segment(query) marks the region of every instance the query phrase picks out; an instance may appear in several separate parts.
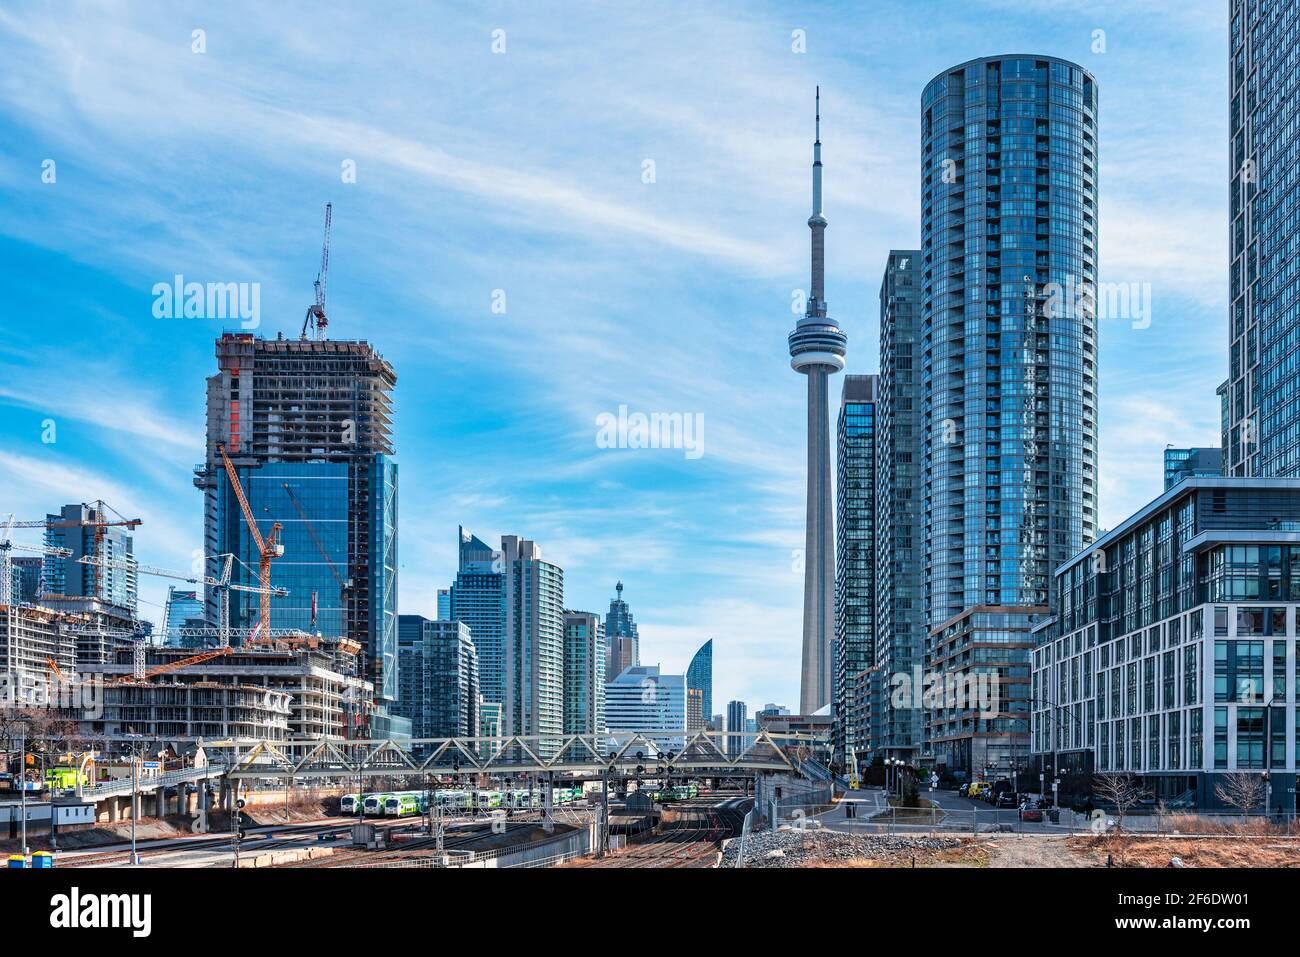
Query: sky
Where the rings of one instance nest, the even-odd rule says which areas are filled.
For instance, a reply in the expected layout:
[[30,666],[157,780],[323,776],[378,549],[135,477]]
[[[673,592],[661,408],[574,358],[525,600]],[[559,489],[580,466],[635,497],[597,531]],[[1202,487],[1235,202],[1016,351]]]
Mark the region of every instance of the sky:
[[[64,503],[100,499],[137,518],[136,556],[146,564],[188,570],[202,545],[202,498],[190,479],[204,452],[204,378],[215,371],[214,339],[240,320],[156,317],[154,284],[184,281],[257,284],[261,335],[298,335],[319,265],[324,203],[334,203],[328,298],[331,337],[368,339],[397,368],[395,439],[400,472],[399,611],[436,617],[435,592],[454,578],[458,524],[493,544],[505,533],[531,538],[565,571],[565,605],[604,613],[619,579],[640,627],[642,660],[680,674],[703,641],[714,639],[714,712],[732,699],[797,706],[801,634],[806,390],[787,362],[794,291],[807,287],[813,87],[822,87],[828,306],[848,335],[847,373],[877,372],[878,290],[887,250],[919,245],[920,93],[931,77],[968,58],[1007,53],[1058,55],[1085,66],[1099,81],[1100,280],[1150,289],[1151,323],[1100,322],[1100,524],[1110,528],[1161,492],[1163,447],[1218,444],[1217,385],[1227,376],[1227,6],[1217,0],[875,0],[871,3],[343,3],[10,3],[0,9],[0,511],[35,520]],[[599,421],[627,413],[681,413],[702,424],[699,448],[620,448],[601,441]],[[143,577],[141,617],[160,620],[167,580]]]

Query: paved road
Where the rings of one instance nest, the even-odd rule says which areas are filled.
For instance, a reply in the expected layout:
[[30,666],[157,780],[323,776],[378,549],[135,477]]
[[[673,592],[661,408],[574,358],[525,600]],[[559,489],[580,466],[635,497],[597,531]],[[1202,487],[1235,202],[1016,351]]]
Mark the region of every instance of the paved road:
[[[891,816],[883,789],[871,788],[848,793],[834,808],[814,816],[824,827],[841,831],[885,830],[918,831],[940,830],[970,833],[977,828],[979,832],[987,832],[999,827],[1009,828],[1017,832],[1058,834],[1071,832],[1071,811],[1062,811],[1061,824],[1022,822],[1016,809],[997,809],[982,801],[961,797],[954,791],[938,790],[921,792],[922,798],[930,801],[940,810],[931,822],[924,810],[910,814],[900,811],[897,816]],[[1075,825],[1075,831],[1086,828],[1086,822],[1080,817]],[[856,817],[846,816],[849,805],[856,807]]]

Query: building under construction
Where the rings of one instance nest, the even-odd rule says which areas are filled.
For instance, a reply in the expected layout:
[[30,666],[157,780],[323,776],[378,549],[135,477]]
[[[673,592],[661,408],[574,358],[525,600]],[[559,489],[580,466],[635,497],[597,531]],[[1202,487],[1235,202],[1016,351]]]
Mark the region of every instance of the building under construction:
[[40,606],[0,605],[0,673],[6,680],[5,704],[32,704],[49,685],[52,660],[63,673],[73,673],[76,659],[76,637],[67,629],[69,617]]
[[211,651],[211,660],[177,668],[194,653],[190,650],[155,646],[146,649],[144,665],[146,677],[132,681],[137,665],[129,650],[121,650],[113,664],[105,666],[104,713],[100,720],[82,722],[82,732],[95,738],[114,738],[134,733],[175,743],[200,738],[249,737],[276,740],[356,737],[373,696],[373,686],[360,677],[356,644],[344,640],[292,647],[238,648]]
[[[350,638],[364,650],[365,673],[380,704],[394,700],[397,645],[397,470],[391,436],[391,394],[397,378],[391,366],[366,342],[309,338],[268,340],[245,333],[226,333],[215,343],[218,372],[207,380],[207,457],[195,472],[195,485],[204,492],[206,561],[209,575],[218,573],[218,555],[235,555],[231,582],[255,585],[259,563],[274,558],[270,579],[289,594],[270,601],[270,629],[291,629]],[[230,594],[230,628],[245,633],[259,622],[259,595]],[[219,595],[209,588],[204,609],[209,623],[217,623]],[[266,555],[263,544],[277,523],[282,554]],[[221,455],[224,447],[247,501],[247,514]],[[258,531],[249,529],[249,513]]]

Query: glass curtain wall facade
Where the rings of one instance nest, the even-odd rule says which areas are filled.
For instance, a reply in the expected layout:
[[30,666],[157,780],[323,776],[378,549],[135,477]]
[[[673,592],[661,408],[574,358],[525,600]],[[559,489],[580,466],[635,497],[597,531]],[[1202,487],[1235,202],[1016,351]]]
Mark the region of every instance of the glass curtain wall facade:
[[1251,476],[1300,476],[1300,394],[1294,386],[1300,371],[1300,351],[1295,347],[1300,331],[1300,274],[1295,270],[1294,227],[1300,213],[1300,191],[1296,186],[1296,171],[1300,166],[1300,99],[1297,95],[1296,49],[1300,46],[1300,7],[1296,3],[1231,0],[1229,62],[1230,94],[1230,281],[1229,379],[1220,387],[1225,474]]
[[[1097,85],[1087,70],[1064,60],[1040,56],[996,56],[969,61],[943,72],[926,86],[922,100],[922,369],[924,566],[929,668],[958,675],[975,669],[1020,675],[1028,694],[1028,627],[1047,607],[1051,571],[1096,537],[1097,335],[1094,300],[1078,291],[1095,289],[1097,256]],[[986,720],[971,714],[944,717],[941,732],[927,710],[926,744],[939,763],[956,761],[958,770],[978,771],[978,752],[986,745],[999,755],[1028,745],[1028,717],[1021,704],[1007,702],[1008,710]],[[984,633],[1001,652],[977,655]],[[998,742],[973,740],[987,734],[1012,737]]]
[[[876,577],[876,662],[885,678],[893,674],[911,674],[914,666],[922,664],[925,644],[925,620],[922,594],[921,423],[919,342],[920,338],[920,250],[890,250],[880,291],[880,386],[877,407],[878,433],[876,510],[877,524]],[[878,725],[877,746],[904,760],[912,759],[921,745],[922,725],[917,708],[895,708],[889,695],[877,694],[880,709],[871,711],[874,725]]]
[[876,484],[878,377],[873,375],[848,375],[844,378],[837,428],[836,612],[832,690],[833,698],[832,750],[835,760],[842,762],[858,735],[849,701],[853,676],[872,665],[875,657],[875,564],[877,559]]
[[1136,774],[1149,792],[1176,806],[1222,808],[1214,789],[1221,776],[1236,771],[1269,772],[1270,809],[1295,814],[1295,777],[1300,740],[1297,723],[1296,618],[1300,600],[1300,479],[1199,478],[1193,478],[1162,495],[1058,570],[1053,616],[1037,628],[1033,678],[1033,750],[1038,766],[1063,769],[1067,776],[1116,771]]
[[703,719],[712,714],[712,657],[713,643],[711,638],[699,648],[692,659],[686,673],[688,690],[698,691],[700,695],[700,714]]

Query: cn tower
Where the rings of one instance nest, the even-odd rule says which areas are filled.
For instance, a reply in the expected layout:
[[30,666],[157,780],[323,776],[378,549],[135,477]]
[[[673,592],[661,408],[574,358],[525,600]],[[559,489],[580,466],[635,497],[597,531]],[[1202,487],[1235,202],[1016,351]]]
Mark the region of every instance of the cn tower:
[[834,594],[835,566],[828,399],[828,376],[843,369],[847,337],[827,314],[824,292],[824,233],[827,223],[822,213],[822,172],[820,130],[820,98],[818,86],[816,98],[816,137],[814,145],[812,214],[807,222],[811,232],[811,286],[805,313],[787,339],[793,369],[807,377],[808,397],[806,537],[800,714],[810,714],[829,704],[832,697],[832,669],[830,645],[834,630]]

